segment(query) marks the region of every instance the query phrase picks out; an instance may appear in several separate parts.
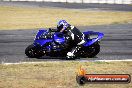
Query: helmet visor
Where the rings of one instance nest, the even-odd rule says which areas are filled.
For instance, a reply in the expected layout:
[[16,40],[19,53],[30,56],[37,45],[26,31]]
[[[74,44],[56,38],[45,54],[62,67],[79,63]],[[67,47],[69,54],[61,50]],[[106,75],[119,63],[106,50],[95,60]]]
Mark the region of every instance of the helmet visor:
[[57,26],[58,31],[62,30],[63,28],[63,24],[59,25],[61,26]]

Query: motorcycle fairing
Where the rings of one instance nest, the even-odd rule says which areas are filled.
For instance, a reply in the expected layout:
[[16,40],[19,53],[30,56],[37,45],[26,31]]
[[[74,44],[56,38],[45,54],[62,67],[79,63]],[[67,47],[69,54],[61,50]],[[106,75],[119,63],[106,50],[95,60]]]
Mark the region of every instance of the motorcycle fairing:
[[52,39],[48,39],[40,38],[41,35],[47,32],[48,31],[44,29],[40,29],[37,34],[34,40],[34,44],[35,46],[39,44],[41,46],[42,46],[48,42],[52,42],[53,40]]
[[[64,36],[61,36],[60,38],[61,33],[57,32],[55,33],[53,37],[55,37],[52,39],[47,39],[39,38],[41,35],[49,31],[46,31],[48,30],[42,29],[40,30],[39,30],[34,41],[34,45],[37,45],[38,44],[42,46],[48,42],[53,42],[53,41],[54,38],[54,41],[55,41],[60,44],[64,44],[65,42],[65,40]],[[82,45],[86,46],[86,47],[91,45],[103,38],[104,34],[99,32],[87,31],[88,32],[84,32],[82,33],[86,36],[90,36],[88,37],[85,37],[85,40],[88,42],[86,42]],[[88,38],[91,36],[94,36],[92,35],[97,35],[97,37],[90,39]]]
[[[86,46],[86,47],[91,45],[103,38],[104,34],[99,32],[87,31],[88,32],[83,32],[84,35],[89,37],[85,37],[85,40],[88,42],[86,42],[82,45]],[[95,39],[94,37],[90,39],[90,36],[92,36],[95,35]],[[96,38],[96,36],[97,36],[97,37]]]
[[64,44],[65,42],[65,38],[63,34],[58,32],[54,33],[53,37],[55,38],[53,38],[56,43],[60,44]]
[[42,35],[42,34],[47,32],[47,30],[45,29],[40,29],[36,35],[35,39],[36,39]]

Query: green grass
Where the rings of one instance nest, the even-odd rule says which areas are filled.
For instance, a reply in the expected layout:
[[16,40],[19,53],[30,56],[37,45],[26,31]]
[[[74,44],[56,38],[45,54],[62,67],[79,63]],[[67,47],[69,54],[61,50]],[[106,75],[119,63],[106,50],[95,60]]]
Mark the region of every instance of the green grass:
[[5,65],[1,64],[0,67],[0,88],[89,88],[87,87],[92,88],[132,88],[132,83],[126,84],[87,84],[83,86],[79,86],[76,82],[76,75],[79,67],[82,65],[83,68],[86,69],[87,73],[90,74],[130,74],[132,77],[132,62],[87,62],[71,61],[67,61],[65,62],[48,62],[29,64],[23,64],[9,65]]
[[111,24],[128,23],[132,23],[132,12],[122,12],[104,11],[96,11],[80,10],[68,9],[50,8],[32,8],[16,7],[0,6],[0,30],[15,29],[26,29],[43,28],[56,27],[57,22],[61,19],[65,19],[66,20],[73,25],[80,26],[98,25]]

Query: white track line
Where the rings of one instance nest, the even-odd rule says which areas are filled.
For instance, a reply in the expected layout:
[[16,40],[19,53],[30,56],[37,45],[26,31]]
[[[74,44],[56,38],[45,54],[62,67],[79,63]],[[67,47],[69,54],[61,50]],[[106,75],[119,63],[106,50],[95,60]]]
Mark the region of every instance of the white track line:
[[11,63],[4,63],[4,62],[1,64],[8,65],[15,64],[13,65],[18,64],[40,64],[45,62],[23,62]]
[[[121,62],[124,61],[122,62],[126,61],[130,61],[131,63],[132,59],[126,59],[124,60],[82,60],[79,62]],[[4,62],[0,64],[8,65],[15,64],[39,64],[47,62],[54,62],[52,63],[57,62],[61,62],[59,61],[44,61],[46,62],[42,61],[44,62],[25,62],[11,63],[4,63]],[[68,61],[64,61],[62,62],[66,62]],[[76,60],[75,59],[75,61],[76,61]]]
[[96,61],[105,62],[115,62],[128,61],[132,61],[132,59],[125,59],[123,60],[94,60],[96,63]]

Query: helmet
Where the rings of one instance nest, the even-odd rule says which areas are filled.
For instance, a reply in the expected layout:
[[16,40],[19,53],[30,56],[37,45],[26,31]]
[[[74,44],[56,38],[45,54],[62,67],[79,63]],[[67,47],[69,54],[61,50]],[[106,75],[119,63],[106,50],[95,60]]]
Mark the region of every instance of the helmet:
[[57,31],[61,31],[59,30],[64,29],[65,30],[68,26],[69,24],[64,20],[60,20],[57,24]]

